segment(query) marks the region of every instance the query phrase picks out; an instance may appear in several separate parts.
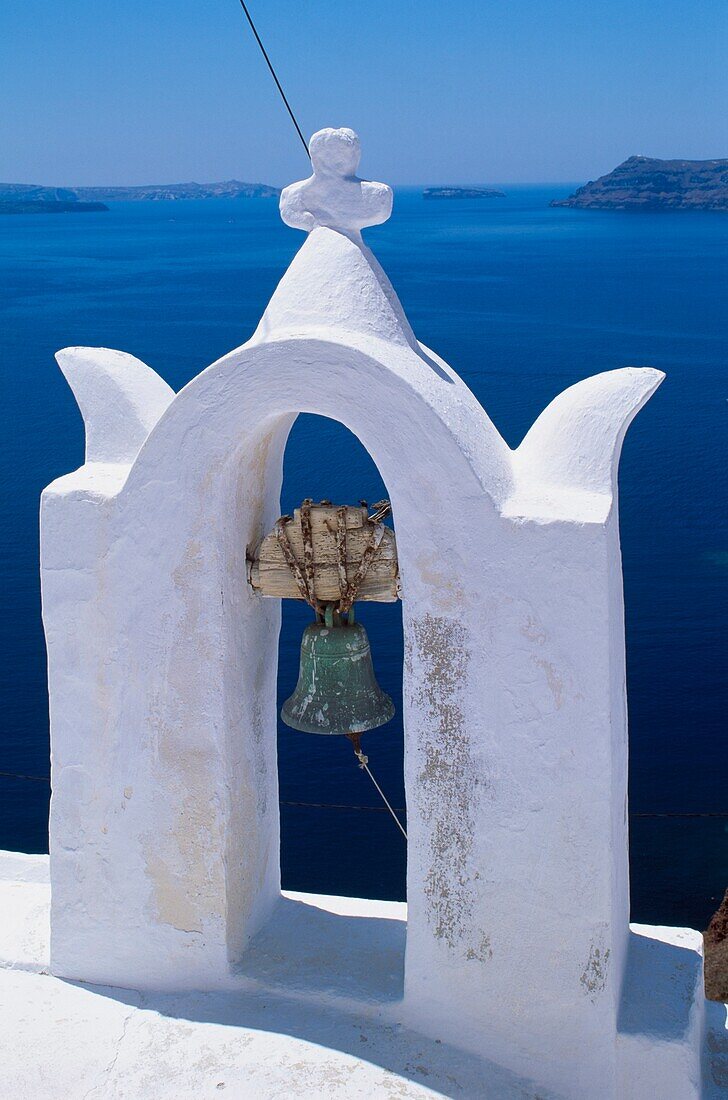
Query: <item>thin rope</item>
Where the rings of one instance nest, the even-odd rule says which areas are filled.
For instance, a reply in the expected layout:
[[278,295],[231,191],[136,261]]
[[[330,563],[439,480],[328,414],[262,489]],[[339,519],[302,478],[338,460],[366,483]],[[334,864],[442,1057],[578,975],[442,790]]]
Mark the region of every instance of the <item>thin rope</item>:
[[397,825],[403,836],[407,841],[407,834],[394,810],[387,799],[378,783],[369,768],[368,764],[363,764],[362,766],[369,776]]
[[265,60],[290,117],[294,125],[308,158],[309,155],[308,146],[297,120],[282,87],[278,77],[256,28],[246,4],[244,0],[239,1],[252,31]]
[[359,767],[367,773],[398,827],[407,841],[407,834],[398,817],[368,766],[368,758],[362,751],[359,744],[359,735],[350,735],[354,748],[354,752],[359,762]]

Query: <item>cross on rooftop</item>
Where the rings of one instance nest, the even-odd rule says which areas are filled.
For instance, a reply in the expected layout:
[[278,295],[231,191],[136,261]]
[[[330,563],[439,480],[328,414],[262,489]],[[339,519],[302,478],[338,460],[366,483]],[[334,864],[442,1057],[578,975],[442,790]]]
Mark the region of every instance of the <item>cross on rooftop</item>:
[[363,180],[355,175],[361,155],[360,142],[357,134],[349,128],[325,128],[314,134],[308,145],[314,174],[308,179],[294,183],[284,189],[280,199],[281,217],[287,225],[309,232],[318,227],[326,227],[357,238],[362,228],[382,223],[389,218],[392,208],[393,196],[391,188],[385,184]]

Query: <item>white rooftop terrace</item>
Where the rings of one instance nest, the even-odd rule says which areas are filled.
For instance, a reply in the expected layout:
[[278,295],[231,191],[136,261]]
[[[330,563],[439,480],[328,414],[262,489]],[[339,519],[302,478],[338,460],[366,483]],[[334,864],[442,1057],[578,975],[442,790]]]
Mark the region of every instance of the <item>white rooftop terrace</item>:
[[[252,946],[246,968],[229,988],[206,992],[154,993],[65,980],[49,975],[50,888],[47,856],[0,852],[0,1054],[2,1096],[19,1100],[201,1100],[224,1097],[228,1100],[270,1100],[292,1096],[409,1099],[469,1097],[487,1100],[559,1100],[554,1094],[489,1061],[399,1026],[388,1009],[401,994],[406,904],[285,892],[278,916]],[[696,973],[678,972],[683,990],[675,990],[676,972],[670,964],[669,946],[696,948],[699,935],[689,929],[631,927],[644,947],[641,992],[635,991],[635,1020],[652,1019],[650,1043],[664,1039],[668,1065],[675,1037],[687,1023],[677,1006],[694,1002]],[[709,1004],[706,1040],[706,1098],[718,1100],[728,1083],[728,1034],[725,1005]],[[660,1096],[645,1083],[629,1096]]]

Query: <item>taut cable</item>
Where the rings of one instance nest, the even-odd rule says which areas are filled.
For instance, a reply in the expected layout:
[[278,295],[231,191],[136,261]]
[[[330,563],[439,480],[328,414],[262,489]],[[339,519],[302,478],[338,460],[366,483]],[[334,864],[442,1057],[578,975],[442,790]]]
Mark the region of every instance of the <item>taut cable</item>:
[[247,7],[245,0],[239,0],[242,8],[275,83],[304,148],[307,158],[309,155],[308,146],[300,127],[269,57]]

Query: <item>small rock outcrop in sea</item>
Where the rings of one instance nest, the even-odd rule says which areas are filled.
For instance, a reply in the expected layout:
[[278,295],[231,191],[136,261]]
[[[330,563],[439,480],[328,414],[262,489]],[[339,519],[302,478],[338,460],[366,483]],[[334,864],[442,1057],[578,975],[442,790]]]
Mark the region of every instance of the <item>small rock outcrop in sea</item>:
[[640,156],[632,156],[610,173],[586,184],[567,199],[551,201],[551,206],[587,209],[644,210],[681,209],[728,210],[728,160],[689,161],[685,160],[662,160]]
[[505,193],[499,190],[471,187],[431,187],[423,189],[423,197],[426,199],[467,199],[488,198],[505,197]]
[[57,188],[34,185],[0,183],[0,202],[14,202],[63,201],[67,202],[148,201],[224,198],[278,198],[281,189],[267,185],[230,180],[224,182],[201,184],[195,182],[161,185]]
[[709,999],[724,1002],[728,1001],[728,892],[727,890],[722,903],[712,918],[704,936],[704,960],[705,994]]

